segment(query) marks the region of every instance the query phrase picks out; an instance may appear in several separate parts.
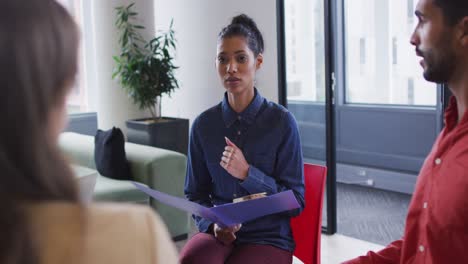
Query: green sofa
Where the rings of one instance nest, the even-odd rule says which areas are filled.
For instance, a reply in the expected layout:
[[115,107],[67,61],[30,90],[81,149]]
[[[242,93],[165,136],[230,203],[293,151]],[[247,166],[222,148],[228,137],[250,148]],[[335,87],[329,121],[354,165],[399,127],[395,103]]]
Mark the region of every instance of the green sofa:
[[[186,167],[186,156],[176,152],[158,148],[126,142],[125,147],[126,155],[131,167],[132,174],[135,180],[145,184],[154,189],[173,195],[180,197],[184,196],[183,191]],[[98,175],[96,182],[93,198],[94,201],[114,201],[125,202],[144,203],[148,201],[148,197],[142,192],[138,190],[128,181],[124,181],[111,179],[104,176]],[[86,135],[69,132],[65,132],[60,135],[59,143],[60,147],[68,157],[72,163],[96,170],[94,159],[94,137]],[[190,224],[189,216],[187,213],[160,203],[153,199],[149,199],[151,205],[161,216],[168,228],[173,238],[177,240],[186,238],[189,232]]]

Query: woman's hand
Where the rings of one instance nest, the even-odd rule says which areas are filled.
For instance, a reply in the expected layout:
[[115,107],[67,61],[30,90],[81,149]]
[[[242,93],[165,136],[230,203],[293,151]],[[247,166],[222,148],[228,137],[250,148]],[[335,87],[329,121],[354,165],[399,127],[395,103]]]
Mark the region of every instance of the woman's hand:
[[241,180],[245,180],[248,174],[249,165],[245,159],[243,154],[241,150],[232,142],[226,137],[225,138],[227,146],[225,148],[225,152],[224,150],[223,155],[221,158],[220,165],[230,174],[234,177]]
[[222,228],[220,227],[216,224],[214,224],[213,231],[215,236],[219,241],[225,245],[229,245],[236,240],[236,236],[235,233],[240,230],[241,226],[241,224],[237,224],[237,225],[226,228]]

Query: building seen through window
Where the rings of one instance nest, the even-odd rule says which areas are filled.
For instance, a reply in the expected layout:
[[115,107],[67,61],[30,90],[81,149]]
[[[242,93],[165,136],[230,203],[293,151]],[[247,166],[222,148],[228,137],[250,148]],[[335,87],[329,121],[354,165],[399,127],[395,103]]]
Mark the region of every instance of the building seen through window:
[[324,57],[325,51],[324,40],[323,1],[297,0],[285,0],[285,38],[286,52],[287,92],[288,100],[323,102],[325,101],[325,64]]
[[411,0],[345,0],[345,27],[346,81],[345,102],[350,103],[377,104],[428,106],[436,106],[436,85],[428,82],[422,76],[422,69],[419,63],[420,59],[415,54],[415,49],[409,41],[418,20],[414,18],[415,1]]
[[84,68],[85,63],[85,59],[84,52],[85,47],[84,43],[85,35],[83,24],[82,1],[80,0],[58,0],[70,13],[74,17],[76,22],[80,28],[80,38],[79,71],[74,81],[72,90],[69,95],[67,102],[67,109],[69,113],[85,112],[89,110],[88,108],[86,82],[85,74],[86,72]]
[[[410,0],[344,0],[344,32],[338,33],[344,35],[345,87],[344,95],[345,103],[424,106],[436,107],[436,85],[428,82],[422,77],[422,69],[419,63],[420,58],[415,55],[415,49],[410,43],[410,37],[418,21],[414,17],[414,13],[416,1]],[[325,54],[323,1],[313,0],[285,0],[285,31],[286,63],[288,100],[324,102],[325,96]]]

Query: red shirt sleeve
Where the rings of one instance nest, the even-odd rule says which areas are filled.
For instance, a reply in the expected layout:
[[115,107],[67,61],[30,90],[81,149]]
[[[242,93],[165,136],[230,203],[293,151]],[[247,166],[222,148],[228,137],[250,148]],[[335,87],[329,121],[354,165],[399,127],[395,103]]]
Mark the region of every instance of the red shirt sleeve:
[[351,260],[345,262],[342,264],[395,264],[400,263],[401,252],[403,240],[397,240],[388,245],[387,247],[377,252],[369,251],[366,256],[361,256]]

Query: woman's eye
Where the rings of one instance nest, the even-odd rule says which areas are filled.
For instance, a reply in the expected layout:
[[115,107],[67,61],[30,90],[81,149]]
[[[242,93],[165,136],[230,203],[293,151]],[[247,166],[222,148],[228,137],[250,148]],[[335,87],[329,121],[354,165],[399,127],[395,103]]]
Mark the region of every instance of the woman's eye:
[[242,55],[237,58],[238,62],[243,63],[245,63],[247,60],[247,56],[243,55]]
[[225,57],[218,57],[218,62],[222,64],[225,64],[227,60],[226,59]]

